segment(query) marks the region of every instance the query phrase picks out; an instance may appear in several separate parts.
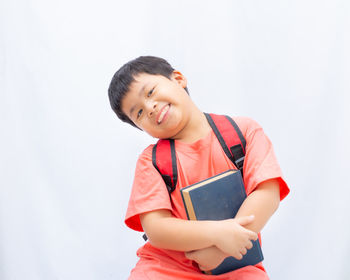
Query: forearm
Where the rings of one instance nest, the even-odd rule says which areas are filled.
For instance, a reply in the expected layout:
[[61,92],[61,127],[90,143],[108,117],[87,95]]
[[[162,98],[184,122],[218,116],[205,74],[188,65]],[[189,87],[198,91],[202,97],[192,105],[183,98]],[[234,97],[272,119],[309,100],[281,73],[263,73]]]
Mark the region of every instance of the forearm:
[[154,212],[141,215],[141,222],[151,244],[160,248],[181,251],[189,251],[196,250],[212,246],[214,245],[214,239],[213,239],[216,223],[215,221],[192,221],[179,219],[172,217],[169,211],[165,210],[160,210]]
[[243,227],[251,222],[255,218],[251,216],[217,221],[192,221],[179,219],[172,217],[169,210],[157,210],[140,215],[142,225],[148,237],[151,244],[156,247],[186,252],[215,246],[228,255],[235,256],[238,260],[242,257],[241,253],[252,247],[251,240],[257,240],[257,234]]
[[276,179],[272,179],[264,182],[258,185],[257,189],[250,194],[243,203],[240,208],[236,216],[236,217],[240,217],[250,215],[254,215],[255,217],[254,221],[246,226],[245,227],[257,233],[261,231],[269,219],[277,209],[279,205],[280,198],[279,189],[279,184]]

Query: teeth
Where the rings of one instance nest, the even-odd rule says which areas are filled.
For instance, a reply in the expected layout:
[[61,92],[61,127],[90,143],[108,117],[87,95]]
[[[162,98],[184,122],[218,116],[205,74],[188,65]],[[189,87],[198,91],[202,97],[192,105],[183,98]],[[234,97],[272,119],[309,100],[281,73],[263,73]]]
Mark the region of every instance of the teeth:
[[165,106],[167,107],[164,107],[160,115],[158,120],[158,124],[161,123],[161,122],[163,119],[169,108],[169,105]]

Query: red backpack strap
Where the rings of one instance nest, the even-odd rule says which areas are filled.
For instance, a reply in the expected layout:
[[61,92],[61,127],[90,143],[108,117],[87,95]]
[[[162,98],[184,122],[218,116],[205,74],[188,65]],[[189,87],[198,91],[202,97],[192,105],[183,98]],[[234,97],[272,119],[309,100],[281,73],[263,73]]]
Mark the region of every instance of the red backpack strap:
[[241,172],[243,177],[243,166],[244,162],[245,154],[246,141],[241,131],[238,126],[233,119],[227,116],[221,115],[209,114],[205,113],[205,115],[216,136],[220,143],[226,155]]
[[175,148],[175,144],[173,139],[160,139],[154,146],[152,152],[152,162],[154,166],[158,171],[161,175],[165,183],[170,194],[175,190],[177,182],[177,168]]
[[[177,169],[175,147],[175,143],[173,139],[161,139],[153,146],[152,153],[152,161],[153,165],[161,175],[165,183],[169,193],[169,195],[175,190],[177,182]],[[143,238],[146,242],[148,238],[146,234],[143,234]]]

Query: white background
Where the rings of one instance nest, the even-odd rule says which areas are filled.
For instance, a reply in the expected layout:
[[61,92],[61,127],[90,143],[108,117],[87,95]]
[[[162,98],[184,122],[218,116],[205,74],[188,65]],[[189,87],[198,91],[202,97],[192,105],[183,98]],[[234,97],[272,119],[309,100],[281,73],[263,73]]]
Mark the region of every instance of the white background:
[[349,279],[350,236],[349,213],[349,162],[350,24],[350,4],[347,0],[247,1],[164,1],[2,0],[0,4],[0,134],[0,280],[15,280],[126,279],[137,260],[135,252],[143,243],[141,234],[128,229],[123,223],[137,156],[154,139],[118,120],[110,108],[106,92],[112,75],[124,63],[140,55],[155,55],[165,58],[188,78],[191,97],[203,111],[253,117],[261,124],[272,141],[291,192],[263,231],[264,263],[271,279]]

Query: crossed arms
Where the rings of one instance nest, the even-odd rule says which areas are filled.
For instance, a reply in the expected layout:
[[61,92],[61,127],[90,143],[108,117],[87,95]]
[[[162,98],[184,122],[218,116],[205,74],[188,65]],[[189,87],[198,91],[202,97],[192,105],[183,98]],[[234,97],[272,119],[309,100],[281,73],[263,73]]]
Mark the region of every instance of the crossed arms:
[[179,219],[172,216],[170,210],[158,210],[145,213],[140,215],[141,224],[149,239],[149,241],[153,246],[161,248],[186,252],[186,257],[197,262],[200,268],[205,271],[210,270],[216,267],[228,256],[232,256],[240,260],[252,246],[251,240],[256,240],[258,234],[278,207],[280,199],[279,184],[277,179],[272,179],[263,182],[248,196],[240,208],[235,218],[221,221],[192,221]]

